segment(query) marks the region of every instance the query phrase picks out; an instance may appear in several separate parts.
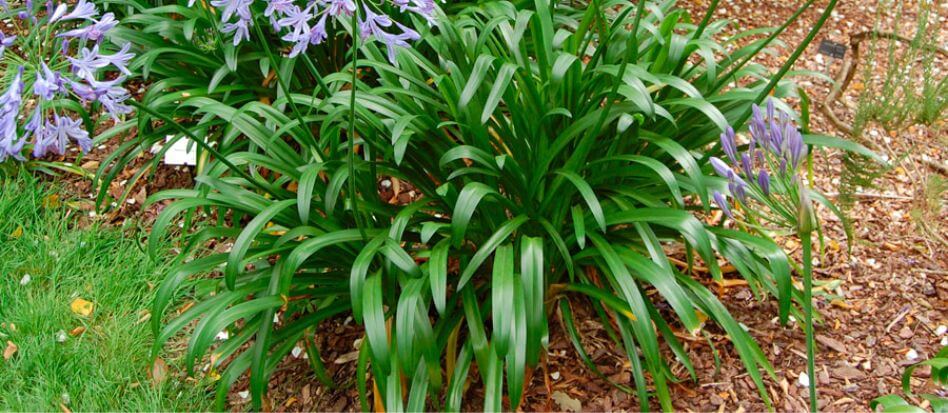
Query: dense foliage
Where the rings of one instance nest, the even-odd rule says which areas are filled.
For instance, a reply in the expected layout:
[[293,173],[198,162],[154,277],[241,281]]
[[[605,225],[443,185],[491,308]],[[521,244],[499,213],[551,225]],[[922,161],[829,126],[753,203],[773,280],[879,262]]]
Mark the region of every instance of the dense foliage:
[[[699,334],[709,321],[728,335],[764,401],[770,403],[761,375],[774,373],[754,339],[733,318],[704,283],[724,280],[719,258],[727,261],[759,298],[777,297],[784,322],[795,309],[789,259],[765,232],[730,226],[712,216],[712,193],[728,194],[728,178],[716,177],[707,159],[722,154],[718,139],[731,125],[741,130],[756,105],[772,94],[777,111],[792,113],[780,98],[795,97],[796,85],[782,78],[833,9],[832,1],[808,36],[776,74],[751,61],[814,2],[808,0],[783,27],[742,33],[719,41],[727,22],[710,20],[717,1],[697,24],[671,1],[510,2],[498,1],[448,5],[432,11],[433,20],[402,15],[418,38],[411,48],[387,50],[344,34],[356,26],[339,18],[337,33],[297,54],[273,32],[230,39],[220,34],[244,29],[222,26],[212,8],[228,2],[154,6],[129,0],[120,4],[129,15],[114,37],[142,50],[133,67],[150,80],[136,119],[115,129],[139,128],[140,138],[122,146],[100,170],[104,186],[139,152],[168,137],[193,140],[203,151],[196,188],[164,191],[149,201],[176,200],[162,211],[152,231],[152,253],[183,216],[188,242],[181,262],[160,287],[153,311],[158,348],[197,319],[188,343],[188,368],[209,360],[213,371],[224,367],[217,392],[222,403],[230,384],[248,370],[256,408],[263,400],[269,375],[299,341],[305,339],[316,374],[328,385],[312,336],[322,321],[346,314],[365,327],[356,380],[367,410],[368,371],[387,410],[460,409],[469,378],[485,388],[485,410],[515,409],[522,400],[525,376],[542,361],[550,317],[561,317],[581,359],[598,374],[583,348],[570,306],[590,304],[617,345],[628,353],[635,383],[614,383],[637,396],[644,411],[654,396],[663,410],[672,410],[668,383],[683,379],[672,374],[671,363],[680,363],[694,377],[694,369],[676,334]],[[383,180],[415,189],[408,204],[380,198],[378,187]],[[197,304],[169,320],[162,317],[182,289],[197,294]],[[228,252],[204,253],[198,246],[219,237],[233,242]],[[244,1],[251,23],[265,5]],[[352,20],[363,23],[370,13],[354,6]],[[222,343],[214,342],[222,329],[230,332]],[[806,149],[796,148],[797,163]]]

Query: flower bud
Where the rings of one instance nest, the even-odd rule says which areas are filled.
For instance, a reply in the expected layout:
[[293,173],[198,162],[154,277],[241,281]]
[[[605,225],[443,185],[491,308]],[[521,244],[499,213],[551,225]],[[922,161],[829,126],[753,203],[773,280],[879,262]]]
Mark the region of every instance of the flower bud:
[[809,190],[801,179],[798,183],[799,202],[798,207],[798,232],[801,234],[808,234],[812,232],[813,228],[813,219],[814,219],[812,206],[812,202],[809,195]]
[[718,206],[729,218],[733,219],[734,217],[727,203],[725,196],[718,191],[714,191],[712,195],[715,202]]

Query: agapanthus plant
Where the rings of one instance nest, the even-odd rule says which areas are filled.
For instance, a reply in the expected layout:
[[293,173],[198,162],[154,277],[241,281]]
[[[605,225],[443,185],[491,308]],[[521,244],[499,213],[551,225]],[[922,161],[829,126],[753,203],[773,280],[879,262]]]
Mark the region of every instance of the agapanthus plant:
[[752,109],[753,113],[749,125],[749,142],[742,153],[739,149],[734,130],[730,128],[720,135],[720,142],[727,160],[712,156],[710,162],[716,173],[727,180],[728,192],[741,208],[731,208],[725,195],[718,191],[713,191],[713,198],[721,210],[731,218],[758,229],[785,229],[797,234],[801,240],[803,252],[803,301],[808,357],[808,382],[811,411],[817,411],[815,368],[814,362],[815,352],[812,309],[812,254],[811,235],[818,222],[812,211],[810,190],[804,180],[801,168],[808,152],[803,136],[795,124],[786,113],[778,114],[772,99],[767,102],[766,114],[755,104]]
[[27,148],[35,159],[51,154],[63,155],[68,145],[75,144],[84,152],[92,148],[90,133],[94,127],[93,120],[98,112],[104,112],[116,119],[131,111],[126,102],[130,95],[122,85],[129,72],[127,65],[134,56],[127,45],[114,52],[106,52],[111,46],[104,43],[107,33],[118,24],[113,13],[100,14],[96,6],[85,0],[81,0],[73,6],[49,1],[44,5],[37,5],[31,0],[21,3],[3,4],[1,15],[12,22],[0,34],[0,68],[6,75],[4,84],[5,90],[0,96],[0,163],[9,158],[25,161]]
[[[355,13],[361,40],[373,39],[385,45],[390,61],[394,62],[396,47],[407,47],[410,41],[420,39],[419,33],[387,15],[384,9],[396,9],[403,13],[415,14],[432,23],[435,11],[435,0],[385,0],[381,2],[365,2],[358,0],[309,0],[301,2],[292,0],[266,0],[262,15],[267,18],[270,28],[280,36],[282,40],[292,45],[288,57],[294,57],[307,51],[310,46],[320,44],[328,38],[327,24],[337,24],[344,20],[349,22]],[[237,45],[250,38],[250,29],[255,25],[254,0],[211,0],[209,4],[220,11],[221,32],[232,35],[233,45]],[[189,0],[189,7],[194,6],[197,0]]]

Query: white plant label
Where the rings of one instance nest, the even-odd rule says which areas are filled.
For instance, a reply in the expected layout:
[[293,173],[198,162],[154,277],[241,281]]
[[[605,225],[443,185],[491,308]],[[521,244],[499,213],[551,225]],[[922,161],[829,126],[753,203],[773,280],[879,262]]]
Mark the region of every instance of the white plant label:
[[[196,165],[197,161],[197,156],[196,145],[190,145],[190,149],[189,146],[190,140],[186,138],[181,138],[173,143],[164,154],[164,163],[167,165]],[[167,142],[174,138],[173,134],[165,137]]]

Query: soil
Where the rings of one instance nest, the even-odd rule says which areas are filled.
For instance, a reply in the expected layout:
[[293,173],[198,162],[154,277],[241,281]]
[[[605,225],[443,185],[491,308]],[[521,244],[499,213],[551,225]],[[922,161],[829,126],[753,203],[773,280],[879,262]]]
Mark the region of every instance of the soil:
[[[871,399],[900,391],[900,378],[906,365],[932,356],[948,339],[934,332],[948,321],[948,211],[935,209],[919,216],[926,183],[945,172],[948,158],[945,118],[930,126],[914,125],[892,131],[870,124],[862,136],[864,143],[895,162],[892,169],[856,195],[849,215],[857,219],[850,253],[841,221],[826,210],[821,210],[827,246],[816,266],[817,285],[828,284],[815,295],[815,307],[822,314],[823,322],[817,329],[819,404],[823,411],[868,411]],[[349,411],[361,409],[354,385],[356,343],[362,331],[349,320],[330,320],[320,327],[317,341],[336,388],[325,389],[314,377],[304,356],[288,357],[272,377],[269,394],[270,408],[276,411]],[[807,407],[807,389],[798,383],[806,362],[803,330],[798,325],[784,326],[776,322],[776,302],[756,300],[746,287],[737,286],[715,290],[728,309],[755,337],[776,370],[776,379],[764,379],[776,411],[804,411]],[[736,354],[721,330],[707,327],[713,350],[704,337],[683,341],[697,372],[697,381],[685,380],[672,386],[674,407],[683,411],[762,411],[766,408]],[[570,398],[589,411],[638,410],[638,400],[596,377],[583,366],[559,324],[559,314],[552,315],[546,371],[538,370],[527,388],[523,411],[563,410]],[[892,9],[876,10],[873,1],[841,1],[815,42],[807,49],[795,68],[817,71],[835,77],[842,62],[817,53],[819,42],[825,39],[848,45],[852,36],[872,29],[878,12],[882,17],[881,29],[894,27],[896,16]],[[613,346],[597,318],[578,300],[571,305],[584,338],[583,345],[600,369],[614,381],[632,384],[627,358]],[[715,18],[730,18],[743,28],[778,26],[795,11],[798,3],[772,0],[722,1]],[[833,198],[839,193],[842,158],[836,151],[820,151],[815,158],[815,186]],[[816,20],[822,8],[809,11],[781,37],[788,47],[758,61],[772,68],[779,67]],[[140,189],[132,190],[137,203],[156,188],[187,187],[191,179],[186,171],[164,167]],[[845,122],[851,123],[853,109],[866,82],[861,73],[832,109]],[[816,103],[829,93],[831,84],[818,78],[797,79]],[[236,383],[229,397],[233,411],[247,409],[245,379]],[[824,115],[816,111],[810,128],[816,133],[842,135]],[[903,34],[912,35],[917,4],[906,0],[906,12],[902,17]],[[708,1],[681,2],[698,21],[704,14]],[[919,369],[912,382],[916,390],[930,390],[927,369]],[[948,13],[941,11],[940,44],[948,44]],[[479,386],[471,386],[468,409],[480,410]],[[784,246],[799,260],[799,241],[787,239]],[[684,378],[683,368],[673,366],[673,370]],[[88,194],[90,188],[76,187],[79,193]],[[948,68],[944,63],[940,68],[943,77]],[[98,160],[94,153],[85,160]]]

